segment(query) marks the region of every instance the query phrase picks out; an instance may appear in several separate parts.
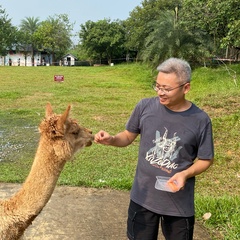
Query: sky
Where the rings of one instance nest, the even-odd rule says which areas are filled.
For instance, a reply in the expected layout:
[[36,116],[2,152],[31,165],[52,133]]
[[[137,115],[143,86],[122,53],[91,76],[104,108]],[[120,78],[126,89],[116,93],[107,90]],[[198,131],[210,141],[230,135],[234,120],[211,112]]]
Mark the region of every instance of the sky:
[[94,21],[102,20],[105,18],[113,20],[124,20],[128,18],[131,11],[137,6],[141,5],[142,0],[69,0],[65,1],[59,0],[42,0],[38,1],[28,0],[1,0],[0,3],[1,8],[5,10],[11,20],[11,23],[15,26],[19,26],[21,20],[27,17],[39,17],[40,21],[46,20],[50,16],[62,14],[67,14],[69,18],[71,23],[75,23],[73,32],[76,33],[80,31],[80,24],[84,24],[88,20]]

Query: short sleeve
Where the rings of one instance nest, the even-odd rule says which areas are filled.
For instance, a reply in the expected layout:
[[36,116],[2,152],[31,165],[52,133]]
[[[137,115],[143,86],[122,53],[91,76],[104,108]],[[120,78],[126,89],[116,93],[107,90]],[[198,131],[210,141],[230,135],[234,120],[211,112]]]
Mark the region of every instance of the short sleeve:
[[140,118],[142,110],[141,111],[142,107],[142,104],[143,106],[142,99],[136,106],[133,111],[131,115],[126,124],[126,131],[127,129],[130,133],[131,132],[135,133],[140,134]]
[[214,146],[213,142],[212,125],[210,120],[209,118],[209,122],[206,125],[201,134],[198,151],[198,153],[197,155],[199,159],[204,159],[209,160],[213,158],[214,156]]

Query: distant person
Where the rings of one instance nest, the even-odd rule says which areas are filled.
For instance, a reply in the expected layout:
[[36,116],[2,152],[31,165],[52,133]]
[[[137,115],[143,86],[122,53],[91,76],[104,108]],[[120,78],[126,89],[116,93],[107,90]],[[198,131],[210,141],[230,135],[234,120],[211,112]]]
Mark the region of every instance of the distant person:
[[9,60],[9,66],[12,66],[12,61],[10,57]]
[[[166,240],[189,240],[193,239],[194,222],[195,222],[194,211],[194,194],[195,176],[207,170],[213,162],[214,152],[211,120],[205,112],[200,109],[193,103],[185,99],[185,95],[190,91],[191,70],[190,66],[186,61],[175,58],[170,58],[159,65],[157,69],[159,73],[153,87],[158,96],[150,98],[143,99],[137,104],[128,121],[125,130],[113,136],[102,130],[95,135],[95,142],[97,143],[119,147],[124,147],[130,145],[140,133],[141,136],[140,141],[138,161],[135,177],[131,191],[127,225],[127,235],[130,240],[158,240],[159,222],[164,236]],[[167,179],[165,183],[163,179]]]

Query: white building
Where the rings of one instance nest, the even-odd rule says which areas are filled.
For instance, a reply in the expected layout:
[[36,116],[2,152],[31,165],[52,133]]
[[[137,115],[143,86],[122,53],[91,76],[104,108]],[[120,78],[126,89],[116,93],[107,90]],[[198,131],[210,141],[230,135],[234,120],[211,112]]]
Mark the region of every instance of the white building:
[[75,62],[77,59],[74,55],[70,54],[67,54],[63,56],[62,59],[63,60],[62,64],[58,64],[60,65],[69,66],[75,66]]
[[0,66],[30,66],[34,65],[35,66],[42,66],[51,65],[52,61],[52,57],[50,54],[50,56],[45,52],[36,52],[34,56],[34,64],[32,64],[31,53],[30,51],[18,51],[10,50],[6,56],[0,56]]

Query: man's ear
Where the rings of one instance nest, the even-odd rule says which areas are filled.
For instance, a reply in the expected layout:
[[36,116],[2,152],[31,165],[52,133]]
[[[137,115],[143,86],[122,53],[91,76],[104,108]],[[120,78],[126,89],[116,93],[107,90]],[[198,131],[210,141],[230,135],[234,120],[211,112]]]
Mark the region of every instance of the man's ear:
[[190,84],[191,83],[186,83],[184,86],[184,92],[185,94],[189,92],[191,87]]

